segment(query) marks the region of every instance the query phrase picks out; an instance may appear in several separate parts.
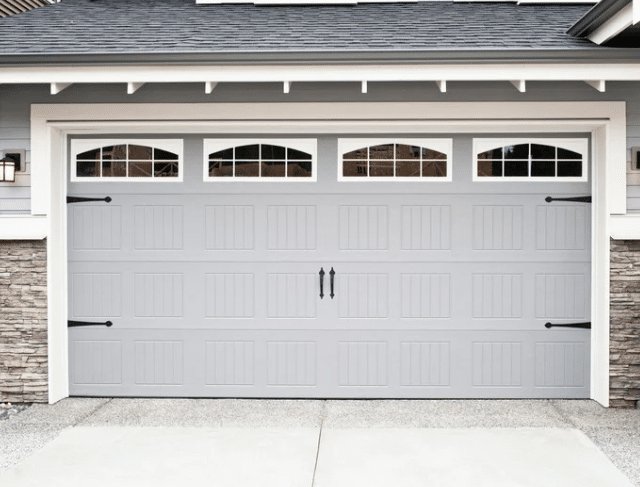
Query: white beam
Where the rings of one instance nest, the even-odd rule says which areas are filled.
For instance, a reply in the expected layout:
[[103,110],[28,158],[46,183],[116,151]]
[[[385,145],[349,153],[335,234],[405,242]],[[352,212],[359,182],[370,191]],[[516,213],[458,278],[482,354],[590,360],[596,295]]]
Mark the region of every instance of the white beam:
[[441,93],[445,93],[447,90],[447,81],[445,80],[438,80],[440,81],[436,81],[437,86]]
[[127,94],[132,94],[134,93],[146,83],[143,82],[128,82],[127,85]]
[[600,92],[605,92],[606,90],[606,81],[604,80],[585,80],[585,84],[586,83],[595,89]]
[[518,80],[509,80],[512,85],[520,92],[522,93],[526,92],[526,81],[522,79]]
[[51,95],[55,95],[59,93],[65,89],[73,84],[74,83],[63,83],[53,82],[55,83],[51,83],[50,90]]
[[596,44],[602,44],[607,41],[616,36],[621,32],[634,24],[634,5],[635,1],[627,5],[615,14],[594,31],[586,37]]
[[205,93],[207,94],[211,94],[213,90],[214,90],[218,83],[216,82],[212,82],[209,81],[205,82]]
[[286,95],[287,94],[290,92],[291,82],[289,81],[284,81],[283,84],[283,91]]
[[364,95],[365,94],[368,92],[368,82],[366,81],[362,81],[361,87],[361,91]]

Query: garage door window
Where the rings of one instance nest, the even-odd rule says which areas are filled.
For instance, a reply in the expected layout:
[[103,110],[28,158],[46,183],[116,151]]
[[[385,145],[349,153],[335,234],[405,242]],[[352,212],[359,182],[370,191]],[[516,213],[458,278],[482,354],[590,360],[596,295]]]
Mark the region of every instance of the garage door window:
[[237,139],[233,140],[205,139],[205,168],[204,179],[210,181],[246,181],[250,180],[267,182],[288,181],[316,181],[316,165],[317,143],[315,139],[258,139]]
[[588,139],[474,139],[474,179],[478,181],[494,181],[498,180],[511,181],[587,181],[586,165],[588,149]]
[[451,139],[404,139],[400,140],[388,139],[384,140],[374,139],[339,139],[339,146],[340,161],[338,179],[344,181],[451,181]]
[[72,140],[72,150],[71,181],[146,181],[181,181],[182,147],[182,140]]

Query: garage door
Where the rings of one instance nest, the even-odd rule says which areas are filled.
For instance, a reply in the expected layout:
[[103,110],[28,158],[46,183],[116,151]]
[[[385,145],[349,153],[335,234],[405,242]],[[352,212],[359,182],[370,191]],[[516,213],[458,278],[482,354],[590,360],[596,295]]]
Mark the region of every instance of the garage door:
[[68,209],[70,385],[71,395],[114,396],[232,397],[526,398],[589,397],[590,225],[587,140],[577,139],[413,138],[225,139],[192,136],[183,140],[72,140]]

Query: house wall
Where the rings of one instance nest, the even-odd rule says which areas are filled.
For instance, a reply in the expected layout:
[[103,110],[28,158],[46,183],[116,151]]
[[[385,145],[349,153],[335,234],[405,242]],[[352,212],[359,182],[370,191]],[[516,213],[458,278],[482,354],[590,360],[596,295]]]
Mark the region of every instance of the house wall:
[[0,343],[0,401],[19,402],[47,402],[48,381],[47,370],[47,277],[46,240],[33,241],[0,241]]

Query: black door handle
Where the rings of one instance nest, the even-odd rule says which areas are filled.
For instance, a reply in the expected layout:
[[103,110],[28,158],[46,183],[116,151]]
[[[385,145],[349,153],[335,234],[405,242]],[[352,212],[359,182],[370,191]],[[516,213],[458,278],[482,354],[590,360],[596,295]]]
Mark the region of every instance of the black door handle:
[[329,273],[330,277],[330,295],[331,299],[333,299],[335,295],[334,292],[334,280],[335,272],[333,268],[332,267]]
[[66,201],[68,204],[71,203],[87,202],[96,201],[104,201],[108,203],[112,201],[112,198],[108,196],[103,198],[95,198],[83,197],[67,196]]
[[591,327],[591,322],[568,323],[564,324],[555,324],[548,322],[545,325],[546,328],[558,327],[573,328],[577,328],[590,329]]
[[92,322],[78,321],[68,320],[68,327],[94,326],[102,326],[111,327],[113,323],[111,321],[101,322]]
[[320,297],[321,299],[324,297],[323,288],[323,283],[325,272],[322,267],[319,272],[320,280]]
[[575,202],[592,203],[592,197],[590,196],[576,197],[558,198],[554,198],[550,196],[549,196],[545,198],[545,201],[549,203],[553,201],[562,201]]

